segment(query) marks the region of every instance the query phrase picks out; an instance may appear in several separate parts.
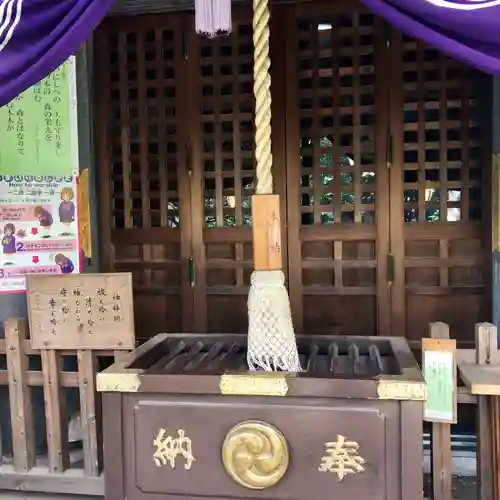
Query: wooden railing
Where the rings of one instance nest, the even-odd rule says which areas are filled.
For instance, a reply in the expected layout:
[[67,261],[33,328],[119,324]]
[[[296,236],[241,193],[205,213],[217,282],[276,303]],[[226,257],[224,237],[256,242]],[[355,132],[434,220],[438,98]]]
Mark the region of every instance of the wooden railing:
[[[0,340],[0,390],[6,398],[8,392],[11,429],[1,428],[0,432],[10,432],[12,439],[12,453],[2,453],[0,445],[0,489],[55,493],[68,493],[99,496],[104,493],[104,484],[102,475],[100,398],[95,389],[95,376],[98,370],[117,359],[121,359],[127,351],[40,351],[31,349],[26,320],[13,319],[5,322],[5,340]],[[450,424],[433,423],[431,433],[431,460],[432,492],[426,493],[436,500],[452,500],[452,461]],[[69,416],[66,411],[64,390],[78,389],[80,406],[81,445],[76,449],[71,450],[68,435]],[[32,391],[43,390],[46,427],[46,446],[43,453],[36,446]],[[494,420],[495,414],[484,408],[478,418],[482,430],[478,430],[478,437],[489,436],[498,425]],[[458,404],[476,404],[478,399],[465,386],[458,386]],[[442,323],[430,324],[430,336],[440,336],[448,332],[448,327]],[[476,350],[458,350],[457,355],[459,361],[476,360]],[[489,460],[493,463],[495,453],[479,445],[483,464]],[[63,364],[64,358],[73,360],[75,370],[65,370]],[[479,488],[478,497],[482,500],[487,498],[483,478],[483,485]],[[38,370],[30,365],[30,360],[38,363]],[[484,327],[477,325],[476,330]]]
[[[95,495],[103,495],[104,489],[102,475],[100,398],[95,389],[95,376],[99,368],[99,358],[106,358],[107,364],[122,357],[127,351],[110,352],[85,350],[73,351],[39,351],[31,349],[26,320],[12,319],[5,322],[5,340],[0,340],[0,390],[4,391],[0,404],[5,404],[7,388],[10,405],[10,429],[0,428],[0,432],[11,432],[12,453],[0,450],[0,489]],[[68,436],[69,416],[67,410],[65,390],[75,387],[79,392],[79,415],[81,435],[81,446],[71,451]],[[32,395],[34,388],[43,388],[46,435],[41,450],[37,450]],[[75,371],[65,371],[63,364],[65,358],[73,358]],[[38,371],[29,365],[38,364]]]

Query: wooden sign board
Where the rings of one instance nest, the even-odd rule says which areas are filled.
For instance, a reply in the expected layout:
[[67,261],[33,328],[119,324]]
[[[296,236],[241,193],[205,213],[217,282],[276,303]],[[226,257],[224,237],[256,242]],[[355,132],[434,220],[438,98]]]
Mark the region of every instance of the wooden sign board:
[[453,339],[442,339],[424,338],[422,341],[422,362],[423,372],[427,386],[427,398],[424,409],[424,419],[430,422],[453,423],[457,423],[457,374],[456,351],[456,341]]
[[85,274],[54,276],[33,275],[27,276],[27,295],[31,342],[33,349],[133,349],[135,345],[135,336],[133,310],[132,279],[131,273],[118,273],[106,274]]

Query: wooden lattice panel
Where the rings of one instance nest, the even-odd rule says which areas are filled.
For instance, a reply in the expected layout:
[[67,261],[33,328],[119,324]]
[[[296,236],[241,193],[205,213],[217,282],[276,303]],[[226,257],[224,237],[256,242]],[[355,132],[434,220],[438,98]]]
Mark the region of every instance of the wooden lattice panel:
[[252,83],[253,81],[252,28],[250,23],[236,23],[231,36],[218,38],[213,40],[202,38],[199,47],[201,110],[203,141],[203,168],[205,203],[205,224],[206,228],[247,226],[251,226],[251,196],[253,192],[254,170],[254,139],[253,116],[254,103]]
[[174,51],[174,29],[156,29],[121,32],[110,36],[111,105],[119,119],[112,119],[113,156],[112,161],[112,171],[113,227],[118,229],[127,228],[177,228],[180,224],[177,178],[178,150],[178,127],[176,109],[176,81]]
[[322,19],[299,19],[298,24],[298,93],[300,112],[300,129],[301,221],[302,225],[365,223],[373,224],[375,217],[374,125],[374,90],[375,78],[374,63],[373,16],[366,14],[329,15]]
[[[111,144],[109,195],[111,206],[111,236],[114,249],[108,264],[112,270],[132,272],[133,278],[139,336],[147,337],[160,331],[181,329],[181,258],[183,243],[181,228],[180,172],[187,176],[185,149],[180,133],[181,123],[179,107],[179,62],[182,56],[182,30],[179,22],[162,17],[155,21],[149,18],[136,22],[128,18],[107,21],[101,29],[101,37],[109,47],[108,59],[102,67],[102,71],[109,71],[109,140]],[[189,192],[185,188],[181,195],[189,199]]]
[[241,12],[237,13],[231,36],[210,40],[202,37],[198,40],[201,116],[203,179],[204,230],[203,234],[205,253],[203,257],[205,262],[204,290],[206,305],[205,331],[220,331],[243,332],[247,330],[246,298],[252,266],[251,223],[251,198],[254,188],[254,139],[253,118],[254,102],[252,84],[252,34],[251,17],[247,11],[246,21],[239,21]]
[[394,194],[403,199],[404,233],[404,265],[406,296],[406,329],[408,338],[417,339],[426,335],[428,322],[441,321],[449,323],[454,336],[472,342],[475,322],[487,319],[488,309],[484,300],[485,287],[488,283],[485,254],[487,247],[485,239],[488,225],[488,194],[486,189],[490,162],[488,115],[489,81],[486,76],[413,39],[397,36],[395,50],[400,52],[402,83],[402,147],[403,181],[401,190]]
[[[375,209],[377,186],[375,139],[376,110],[375,101],[375,19],[370,13],[352,12],[352,8],[346,8],[345,12],[328,14],[328,8],[317,15],[305,5],[296,22],[296,39],[291,37],[295,52],[292,65],[288,71],[294,109],[287,125],[293,128],[297,122],[297,149],[292,163],[288,161],[289,212],[297,227],[290,230],[289,252],[292,272],[295,266],[302,268],[301,276],[290,277],[296,323],[307,332],[340,332],[352,334],[374,334],[376,330],[376,216]],[[293,194],[299,189],[298,200]],[[295,142],[293,136],[286,139]],[[300,214],[296,213],[300,202]]]
[[481,79],[479,72],[471,69],[420,42],[409,39],[403,41],[404,145],[404,219],[406,223],[429,222],[460,222],[479,221],[483,220],[482,201],[482,186],[485,158],[480,127],[481,115],[479,96]]

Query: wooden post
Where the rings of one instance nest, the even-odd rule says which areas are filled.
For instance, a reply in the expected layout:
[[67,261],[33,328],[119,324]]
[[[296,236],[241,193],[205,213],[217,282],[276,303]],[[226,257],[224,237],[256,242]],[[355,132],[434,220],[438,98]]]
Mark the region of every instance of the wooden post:
[[[493,84],[492,141],[491,202],[491,213],[492,255],[492,310],[493,324],[500,329],[500,78],[494,76]],[[500,464],[497,456],[500,452],[499,448],[500,444],[500,431],[499,427],[500,411],[500,404],[498,396],[490,398],[492,418],[493,433],[492,437],[495,441],[492,446],[494,471],[493,480],[493,489],[497,499],[500,492],[500,488],[498,474],[498,468]]]
[[[478,500],[490,500],[499,498],[494,493],[498,487],[498,483],[497,479],[498,471],[493,472],[493,467],[499,466],[496,460],[497,451],[494,446],[498,446],[498,436],[492,424],[492,398],[488,396],[477,396],[478,401],[476,409],[477,413],[477,431],[478,443],[477,462],[478,496]],[[489,323],[476,324],[475,331],[476,363],[482,365],[495,363],[497,355],[497,328],[493,325]]]
[[[433,500],[452,500],[452,461],[451,438],[451,425],[447,423],[443,423],[433,422],[431,430],[431,471],[433,494]],[[437,322],[429,324],[429,336],[434,339],[449,339],[449,326],[441,322]]]
[[499,472],[500,462],[500,400],[499,396],[490,396],[491,410],[492,438],[492,460],[493,482],[493,492],[495,500],[500,498],[500,479]]
[[130,352],[131,351],[119,350],[115,350],[114,353],[114,361],[117,362],[123,361],[128,355]]
[[125,491],[125,472],[124,461],[125,453],[124,449],[123,430],[124,424],[123,420],[122,403],[123,394],[119,393],[106,393],[101,395],[103,396],[103,449],[104,461],[106,465],[106,470],[104,474],[105,488],[105,498],[108,500],[123,500],[126,498]]
[[25,319],[8,319],[4,324],[5,333],[7,365],[12,434],[14,462],[13,463],[16,472],[27,472],[35,466],[36,456],[31,394],[27,379],[29,367],[28,356],[23,353],[24,340],[28,338],[28,327]]
[[491,213],[492,255],[492,302],[493,324],[500,328],[500,77],[493,77],[493,99],[492,122],[492,135],[491,139],[492,149],[491,193],[490,191],[491,198],[486,195],[486,200],[491,199]]
[[51,473],[63,473],[69,466],[68,429],[65,409],[65,401],[61,389],[60,377],[62,368],[61,357],[55,350],[46,350],[41,350],[45,409],[47,433],[48,451],[49,469]]
[[95,379],[97,372],[97,361],[91,350],[78,350],[78,370],[80,401],[80,409],[81,425],[83,437],[84,461],[84,468],[86,476],[98,476],[100,472],[101,457],[100,456],[100,448],[98,442],[100,413],[98,410],[98,399],[96,396],[96,384]]
[[491,196],[492,203],[491,212],[492,234],[492,307],[493,323],[500,328],[500,153],[492,155],[492,173]]

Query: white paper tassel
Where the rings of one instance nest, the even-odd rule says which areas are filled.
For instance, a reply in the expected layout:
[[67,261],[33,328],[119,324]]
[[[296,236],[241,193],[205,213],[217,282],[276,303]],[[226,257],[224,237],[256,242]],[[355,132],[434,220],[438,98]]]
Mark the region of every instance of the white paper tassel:
[[231,0],[195,0],[195,28],[197,33],[209,38],[213,38],[230,34],[232,30],[231,5]]
[[253,271],[251,278],[251,286],[248,298],[249,330],[248,337],[247,362],[250,370],[278,371],[301,372],[301,368],[291,315],[290,305],[283,272],[275,270],[273,271]]

